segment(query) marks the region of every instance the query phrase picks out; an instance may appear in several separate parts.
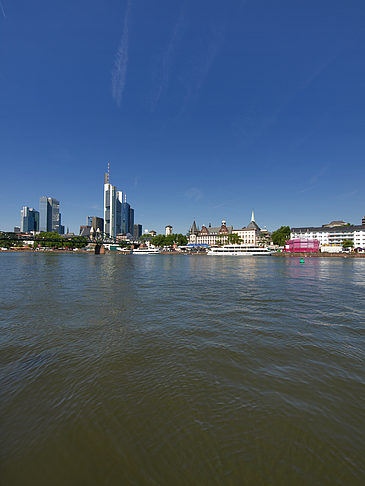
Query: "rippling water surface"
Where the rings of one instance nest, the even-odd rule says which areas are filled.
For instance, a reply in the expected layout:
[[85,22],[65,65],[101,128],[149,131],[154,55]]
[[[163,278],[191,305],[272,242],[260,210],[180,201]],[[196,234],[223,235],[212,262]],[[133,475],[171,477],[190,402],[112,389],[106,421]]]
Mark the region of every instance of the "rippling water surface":
[[365,260],[308,258],[303,266],[297,258],[253,257],[124,256],[111,254],[103,256],[0,253],[1,284],[0,303],[0,485],[365,485],[364,393],[365,321]]

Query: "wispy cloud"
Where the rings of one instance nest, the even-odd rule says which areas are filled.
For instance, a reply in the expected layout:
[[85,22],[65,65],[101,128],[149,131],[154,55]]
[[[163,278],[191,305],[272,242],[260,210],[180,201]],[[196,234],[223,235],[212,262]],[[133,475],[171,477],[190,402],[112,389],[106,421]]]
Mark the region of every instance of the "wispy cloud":
[[3,14],[4,18],[6,18],[6,16],[4,8],[1,0],[0,1],[0,7]]
[[309,185],[299,190],[298,193],[303,193],[308,192],[315,188],[320,180],[321,180],[330,167],[330,164],[326,164],[320,168],[310,177],[309,181]]
[[181,39],[183,33],[184,19],[184,9],[182,5],[179,13],[178,18],[174,26],[169,42],[165,51],[162,57],[161,65],[160,69],[159,80],[157,87],[153,93],[151,99],[151,108],[153,112],[157,105],[162,94],[168,87],[170,75],[170,72],[174,63],[176,48],[180,39]]
[[184,114],[189,103],[197,98],[202,87],[210,71],[215,59],[219,53],[223,45],[226,26],[222,22],[218,24],[212,23],[208,27],[207,31],[202,35],[199,42],[199,47],[194,54],[192,64],[189,68],[188,72],[181,76],[181,79],[185,86],[186,93],[180,110],[178,116],[179,117]]
[[353,197],[354,196],[360,192],[356,189],[351,191],[342,193],[337,196],[338,199],[349,199]]
[[185,191],[185,195],[188,199],[192,200],[197,201],[201,200],[203,198],[203,194],[201,190],[195,187],[191,187]]
[[118,50],[116,56],[112,73],[112,95],[118,106],[120,106],[122,99],[125,86],[126,82],[126,78],[128,63],[129,39],[129,22],[131,7],[131,0],[128,0],[127,7],[124,19],[123,32],[120,42]]

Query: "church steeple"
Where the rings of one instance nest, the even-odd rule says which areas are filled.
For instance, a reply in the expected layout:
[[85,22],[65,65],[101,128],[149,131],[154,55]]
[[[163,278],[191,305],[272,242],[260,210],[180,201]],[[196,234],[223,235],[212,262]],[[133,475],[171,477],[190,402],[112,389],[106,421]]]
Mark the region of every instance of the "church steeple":
[[254,210],[252,210],[251,222],[255,222],[254,214]]

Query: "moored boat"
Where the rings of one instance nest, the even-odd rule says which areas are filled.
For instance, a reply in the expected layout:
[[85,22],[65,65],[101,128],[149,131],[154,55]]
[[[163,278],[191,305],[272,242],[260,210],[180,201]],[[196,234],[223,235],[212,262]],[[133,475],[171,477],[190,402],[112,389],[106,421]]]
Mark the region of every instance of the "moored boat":
[[233,245],[224,245],[220,247],[212,247],[208,250],[207,255],[214,256],[214,255],[239,256],[252,256],[271,255],[273,252],[269,248],[265,247],[254,246],[246,245],[238,245],[231,244]]
[[158,254],[160,253],[160,249],[159,248],[151,247],[140,247],[136,249],[134,249],[132,250],[132,254],[140,255],[143,254]]

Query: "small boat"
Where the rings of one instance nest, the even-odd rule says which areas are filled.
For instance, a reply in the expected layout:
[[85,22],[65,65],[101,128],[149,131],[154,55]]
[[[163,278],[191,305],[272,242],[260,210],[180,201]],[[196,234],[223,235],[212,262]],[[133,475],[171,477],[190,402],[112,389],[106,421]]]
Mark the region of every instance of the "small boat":
[[212,247],[207,251],[207,255],[212,255],[241,256],[252,256],[271,255],[273,252],[269,248],[265,247],[254,246],[246,245],[237,245],[231,244],[233,245],[224,245],[220,247]]
[[140,255],[143,254],[150,254],[148,255],[158,254],[160,253],[160,249],[159,248],[151,247],[140,247],[136,249],[134,249],[132,250],[132,254]]

